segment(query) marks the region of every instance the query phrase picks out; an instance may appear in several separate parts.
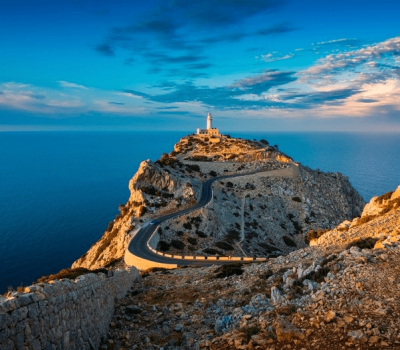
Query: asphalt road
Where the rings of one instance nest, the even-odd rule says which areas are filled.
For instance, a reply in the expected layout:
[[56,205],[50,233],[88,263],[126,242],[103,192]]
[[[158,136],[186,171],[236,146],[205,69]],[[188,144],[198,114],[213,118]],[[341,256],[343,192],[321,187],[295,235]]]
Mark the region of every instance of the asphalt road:
[[200,199],[197,204],[192,207],[176,212],[159,217],[153,220],[154,225],[148,224],[141,228],[130,242],[128,246],[128,251],[135,256],[158,263],[171,264],[177,264],[178,266],[199,265],[206,266],[214,264],[232,263],[232,261],[217,261],[213,260],[209,261],[205,260],[184,260],[165,257],[154,253],[148,248],[147,243],[159,225],[165,221],[197,210],[207,205],[212,200],[212,186],[213,182],[224,179],[240,177],[252,175],[258,173],[272,171],[270,170],[261,170],[235,175],[220,176],[208,180],[203,183],[202,192]]

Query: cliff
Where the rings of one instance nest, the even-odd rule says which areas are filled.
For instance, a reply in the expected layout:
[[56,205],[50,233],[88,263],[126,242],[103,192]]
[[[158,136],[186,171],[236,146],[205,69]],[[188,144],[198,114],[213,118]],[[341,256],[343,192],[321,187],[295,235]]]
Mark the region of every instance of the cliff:
[[331,230],[324,233],[319,237],[312,237],[310,244],[321,246],[345,245],[355,241],[362,241],[369,242],[373,247],[376,243],[379,247],[386,244],[391,245],[391,242],[397,241],[397,236],[400,232],[400,185],[395,191],[387,193],[381,196],[372,198],[365,206],[361,216],[355,218],[351,221],[346,220]]
[[343,175],[312,170],[297,163],[264,140],[254,141],[224,137],[217,143],[191,134],[181,139],[174,147],[173,151],[154,162],[149,160],[142,162],[136,174],[129,182],[130,198],[126,204],[120,206],[120,213],[108,227],[102,237],[81,258],[74,262],[73,267],[98,268],[122,257],[130,238],[130,234],[143,224],[161,215],[191,206],[199,200],[203,181],[217,176],[241,174],[258,171],[263,171],[256,174],[219,181],[213,186],[213,201],[209,206],[197,212],[163,224],[160,231],[161,239],[158,249],[174,253],[197,255],[277,256],[305,246],[305,235],[311,229],[330,229],[344,220],[359,216],[365,203]]

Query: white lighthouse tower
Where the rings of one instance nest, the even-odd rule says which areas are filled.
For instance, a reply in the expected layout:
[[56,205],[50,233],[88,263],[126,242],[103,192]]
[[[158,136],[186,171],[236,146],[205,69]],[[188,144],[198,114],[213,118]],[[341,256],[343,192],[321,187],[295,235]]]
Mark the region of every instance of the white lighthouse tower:
[[207,130],[212,129],[212,118],[211,113],[208,113],[207,118]]
[[207,118],[207,128],[205,129],[197,129],[197,133],[196,134],[201,138],[207,139],[211,142],[220,142],[223,136],[220,134],[218,129],[212,127],[212,118],[211,113],[208,113]]

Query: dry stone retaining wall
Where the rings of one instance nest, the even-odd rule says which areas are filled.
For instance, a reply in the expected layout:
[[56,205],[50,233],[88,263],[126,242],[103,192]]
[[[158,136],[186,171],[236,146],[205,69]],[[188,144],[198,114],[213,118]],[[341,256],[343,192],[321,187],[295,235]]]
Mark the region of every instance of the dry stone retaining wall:
[[28,287],[29,293],[16,293],[11,297],[7,299],[0,297],[0,349],[4,350],[21,349],[28,350],[51,349],[97,349],[101,343],[101,338],[107,334],[111,318],[114,313],[115,298],[124,297],[134,282],[140,278],[138,271],[134,266],[126,270],[109,271],[107,276],[102,273],[96,274],[92,273],[80,276],[75,281],[66,279],[49,283],[42,283]]

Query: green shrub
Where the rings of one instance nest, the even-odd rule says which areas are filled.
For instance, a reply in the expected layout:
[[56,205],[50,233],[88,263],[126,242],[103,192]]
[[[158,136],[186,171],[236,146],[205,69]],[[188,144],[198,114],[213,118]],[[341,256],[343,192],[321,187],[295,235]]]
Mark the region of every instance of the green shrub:
[[260,331],[261,330],[259,326],[257,325],[250,325],[252,326],[247,326],[242,329],[246,343],[249,343],[250,340],[253,335],[257,335]]
[[188,237],[187,240],[190,244],[195,245],[199,244],[197,243],[197,239],[193,237]]
[[158,250],[162,251],[164,252],[169,250],[171,245],[168,243],[164,241],[159,241],[158,246]]
[[291,238],[287,236],[283,236],[283,240],[286,245],[289,246],[293,247],[297,247],[297,245]]
[[192,226],[190,222],[187,222],[183,224],[183,227],[188,230],[191,230],[192,228]]
[[157,190],[152,186],[143,186],[139,189],[143,192],[149,195],[156,195]]
[[184,242],[183,242],[179,240],[172,240],[171,242],[171,246],[179,250],[183,250],[185,246]]
[[242,275],[244,271],[242,268],[243,264],[239,263],[232,263],[234,264],[229,264],[223,265],[217,268],[215,272],[215,278],[223,278],[235,275]]
[[313,240],[317,239],[323,235],[325,233],[329,231],[329,229],[321,230],[323,229],[319,229],[317,230],[310,230],[307,234],[305,240],[305,241],[308,245],[312,239]]
[[234,247],[228,243],[223,241],[218,241],[220,242],[216,242],[215,245],[217,247],[224,250],[228,250],[230,251],[234,250]]
[[249,231],[251,232],[246,233],[246,238],[249,239],[257,238],[259,237],[258,233],[254,231]]
[[199,165],[195,164],[188,164],[187,163],[186,168],[191,170],[193,171],[200,172],[200,168]]
[[228,242],[233,243],[234,241],[238,241],[240,238],[240,234],[237,230],[233,229],[229,230],[227,235],[225,237]]
[[264,249],[266,253],[271,253],[274,251],[280,250],[279,249],[272,245],[268,244],[264,242],[259,242],[258,245]]
[[202,251],[207,254],[214,255],[222,255],[222,252],[212,248],[205,248],[207,249],[203,249]]
[[346,245],[345,249],[349,249],[354,246],[359,248],[362,249],[371,249],[375,246],[376,242],[380,239],[377,238],[369,237],[367,238],[361,239],[357,239],[351,242]]
[[208,237],[207,234],[206,234],[202,231],[198,230],[197,229],[195,233],[201,238],[205,238]]
[[145,206],[141,205],[139,208],[138,216],[140,217],[144,215],[147,211],[147,208]]

